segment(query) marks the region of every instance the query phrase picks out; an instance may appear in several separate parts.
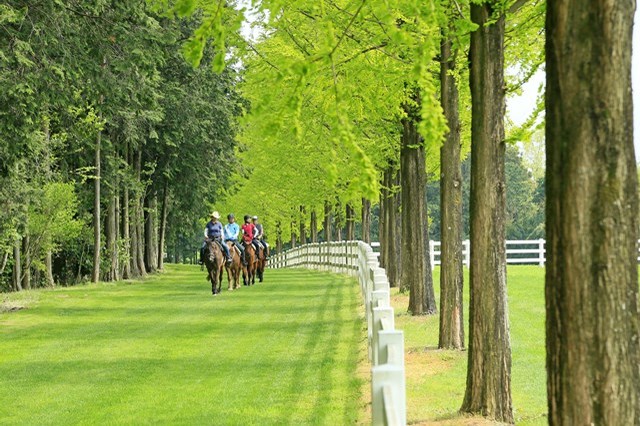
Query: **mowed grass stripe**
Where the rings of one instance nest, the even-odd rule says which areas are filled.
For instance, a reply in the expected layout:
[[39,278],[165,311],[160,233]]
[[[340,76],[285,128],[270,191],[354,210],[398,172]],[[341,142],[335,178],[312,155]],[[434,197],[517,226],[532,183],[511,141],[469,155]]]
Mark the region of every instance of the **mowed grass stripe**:
[[0,424],[142,424],[343,424],[356,422],[361,408],[361,382],[356,373],[365,340],[358,285],[350,278],[300,270],[267,271],[265,283],[212,297],[210,287],[197,266],[169,265],[167,273],[142,282],[77,287],[32,293],[38,300],[23,311],[0,314]]

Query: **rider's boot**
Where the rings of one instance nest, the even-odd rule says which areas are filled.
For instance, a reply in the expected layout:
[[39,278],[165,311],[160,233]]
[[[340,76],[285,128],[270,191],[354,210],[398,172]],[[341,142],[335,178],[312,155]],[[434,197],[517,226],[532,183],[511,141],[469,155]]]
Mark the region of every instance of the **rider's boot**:
[[200,251],[200,255],[199,262],[197,262],[201,265],[205,264],[204,263],[204,248],[201,248]]

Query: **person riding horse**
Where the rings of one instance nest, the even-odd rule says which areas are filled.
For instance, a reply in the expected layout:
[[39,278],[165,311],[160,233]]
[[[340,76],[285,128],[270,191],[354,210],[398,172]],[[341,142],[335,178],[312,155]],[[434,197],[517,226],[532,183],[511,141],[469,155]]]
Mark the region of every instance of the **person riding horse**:
[[245,214],[244,219],[244,223],[241,229],[242,229],[243,239],[246,244],[253,244],[256,251],[257,256],[260,256],[260,246],[259,242],[255,239],[256,231],[255,225],[251,221],[251,216]]
[[223,227],[220,221],[220,215],[216,210],[210,215],[211,219],[206,225],[204,231],[205,241],[201,249],[200,255],[200,259],[201,265],[204,260],[204,252],[206,245],[207,240],[211,240],[218,244],[225,254],[226,258],[226,263],[229,264],[232,262],[232,259],[227,245],[223,243]]
[[235,215],[231,213],[227,217],[228,223],[224,228],[224,236],[225,242],[232,242],[235,247],[240,251],[240,256],[243,263],[246,267],[246,260],[244,254],[244,248],[238,240],[240,229],[239,225],[235,221]]
[[257,243],[261,249],[264,254],[264,258],[267,259],[267,248],[268,246],[264,239],[264,233],[263,226],[258,220],[258,216],[253,216],[252,221],[254,226],[256,230],[254,240],[254,244]]

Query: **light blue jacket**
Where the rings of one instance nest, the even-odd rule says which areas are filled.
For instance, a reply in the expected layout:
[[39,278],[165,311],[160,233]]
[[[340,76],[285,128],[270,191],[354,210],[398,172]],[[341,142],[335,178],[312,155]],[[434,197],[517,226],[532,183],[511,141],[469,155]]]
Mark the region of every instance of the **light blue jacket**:
[[224,235],[225,241],[229,240],[233,241],[237,241],[239,233],[239,225],[236,223],[228,223],[224,228]]

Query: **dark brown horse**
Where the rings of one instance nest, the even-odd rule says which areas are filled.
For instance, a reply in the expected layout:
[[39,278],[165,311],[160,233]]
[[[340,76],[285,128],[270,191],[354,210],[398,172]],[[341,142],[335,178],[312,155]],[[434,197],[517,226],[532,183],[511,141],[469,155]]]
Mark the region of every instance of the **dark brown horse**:
[[240,285],[240,277],[242,273],[243,267],[241,258],[237,248],[235,247],[233,242],[229,241],[227,245],[231,254],[232,260],[231,264],[226,266],[227,275],[228,281],[228,290],[232,290],[237,289]]
[[260,282],[263,282],[263,278],[264,272],[266,266],[267,260],[266,260],[269,254],[269,250],[268,246],[264,243],[263,244],[264,249],[260,250],[261,254],[257,260],[257,264],[256,273]]
[[215,296],[221,292],[221,285],[225,263],[225,257],[220,246],[215,241],[208,239],[206,243],[204,262],[208,271],[208,280],[211,281],[212,287],[212,294]]
[[255,274],[257,267],[257,258],[256,254],[255,249],[252,243],[243,242],[245,249],[245,257],[247,264],[243,269],[243,281],[245,286],[255,284]]

